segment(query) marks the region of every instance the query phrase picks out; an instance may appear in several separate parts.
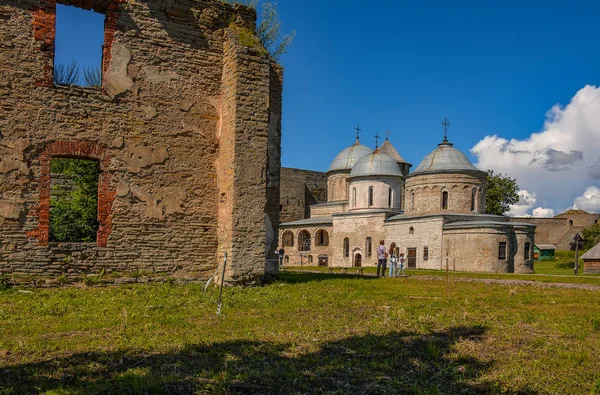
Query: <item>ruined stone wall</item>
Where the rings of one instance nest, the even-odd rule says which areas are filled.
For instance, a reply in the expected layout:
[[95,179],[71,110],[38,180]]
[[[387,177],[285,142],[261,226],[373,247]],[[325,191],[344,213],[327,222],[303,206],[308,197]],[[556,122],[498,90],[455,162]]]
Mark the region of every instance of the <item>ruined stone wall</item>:
[[[229,258],[228,280],[254,280],[264,275],[266,260],[274,258],[278,220],[282,71],[261,48],[248,48],[237,41],[237,31],[254,31],[255,11],[214,0],[190,0],[130,2],[119,0],[90,1],[74,0],[60,3],[93,9],[106,15],[102,89],[52,85],[54,46],[55,0],[9,0],[0,5],[0,223],[0,271],[16,278],[78,276],[93,272],[144,272],[194,278],[211,275],[227,251]],[[97,243],[56,244],[48,242],[50,160],[58,156],[89,158],[100,161],[98,216],[100,224]]]
[[280,220],[282,223],[309,218],[310,216],[310,205],[327,202],[327,178],[325,173],[313,171],[289,168],[281,168],[281,179]]
[[553,244],[556,246],[569,229],[569,224],[567,219],[563,218],[533,218],[511,217],[509,221],[513,222],[530,223],[536,225],[535,236],[536,243],[541,244]]

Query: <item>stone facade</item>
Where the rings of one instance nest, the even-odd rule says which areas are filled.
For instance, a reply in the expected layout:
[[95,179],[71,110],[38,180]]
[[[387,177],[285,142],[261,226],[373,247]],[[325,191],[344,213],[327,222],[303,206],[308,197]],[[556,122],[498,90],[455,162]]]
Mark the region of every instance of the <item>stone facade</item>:
[[325,173],[313,171],[289,168],[281,168],[281,187],[280,210],[280,222],[289,222],[309,218],[311,214],[310,207],[313,205],[327,202],[327,178]]
[[[168,274],[177,277],[208,278],[228,254],[227,281],[256,281],[272,268],[278,232],[282,71],[260,47],[243,45],[238,38],[240,32],[255,32],[255,11],[214,0],[189,0],[130,2],[119,0],[64,0],[59,3],[97,11],[106,15],[102,88],[53,86],[53,68],[56,0],[6,0],[0,6],[0,98],[0,272],[10,274],[16,281],[34,276],[55,279],[61,275],[78,276],[96,272],[146,272],[150,275]],[[48,236],[50,185],[49,164],[53,157],[76,157],[94,159],[100,163],[98,211],[99,226],[96,243],[49,243]]]

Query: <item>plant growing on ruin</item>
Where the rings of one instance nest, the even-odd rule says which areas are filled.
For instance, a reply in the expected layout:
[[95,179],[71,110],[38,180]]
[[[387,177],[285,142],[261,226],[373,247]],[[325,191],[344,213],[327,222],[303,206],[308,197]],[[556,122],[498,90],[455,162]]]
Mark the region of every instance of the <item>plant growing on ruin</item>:
[[279,59],[282,54],[286,53],[295,35],[295,31],[293,29],[288,35],[281,36],[281,23],[276,8],[278,3],[272,3],[268,2],[263,4],[262,18],[257,28],[257,35],[260,42],[269,52],[275,59]]
[[496,174],[492,170],[488,170],[487,179],[488,189],[486,199],[486,214],[503,215],[510,210],[510,205],[517,203],[519,199],[518,193],[519,187],[516,182],[516,179],[512,179],[508,175]]
[[63,64],[59,63],[54,65],[54,79],[53,81],[55,85],[72,85],[77,83],[79,79],[79,65],[73,60],[70,64]]
[[225,0],[226,3],[234,4],[238,4],[246,6],[255,9],[258,3],[258,0]]

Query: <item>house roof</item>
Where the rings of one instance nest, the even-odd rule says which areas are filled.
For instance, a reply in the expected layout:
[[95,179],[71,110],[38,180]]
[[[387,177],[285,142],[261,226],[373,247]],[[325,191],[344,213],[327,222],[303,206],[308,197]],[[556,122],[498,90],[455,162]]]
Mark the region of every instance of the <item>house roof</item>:
[[593,260],[600,259],[600,242],[593,247],[581,256],[582,260],[583,259]]
[[319,225],[333,225],[333,218],[330,216],[318,216],[320,217],[315,217],[284,223],[280,224],[280,226],[298,226]]
[[556,250],[556,246],[552,244],[535,244],[536,247],[540,250]]

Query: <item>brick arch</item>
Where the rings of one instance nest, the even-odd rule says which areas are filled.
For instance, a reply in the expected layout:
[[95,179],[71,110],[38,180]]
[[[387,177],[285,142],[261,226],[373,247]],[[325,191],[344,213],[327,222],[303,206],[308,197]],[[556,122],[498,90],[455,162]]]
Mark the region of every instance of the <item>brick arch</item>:
[[66,157],[98,160],[100,172],[98,182],[98,219],[99,225],[97,233],[97,245],[105,248],[112,229],[112,205],[117,191],[110,188],[111,175],[108,171],[110,163],[110,158],[106,153],[104,147],[94,142],[82,141],[57,141],[47,143],[44,149],[39,156],[41,170],[39,179],[40,201],[37,211],[31,214],[38,217],[38,228],[28,232],[27,236],[37,238],[39,246],[47,246],[49,242],[50,198],[50,184],[51,180],[50,169],[50,164],[52,157]]

